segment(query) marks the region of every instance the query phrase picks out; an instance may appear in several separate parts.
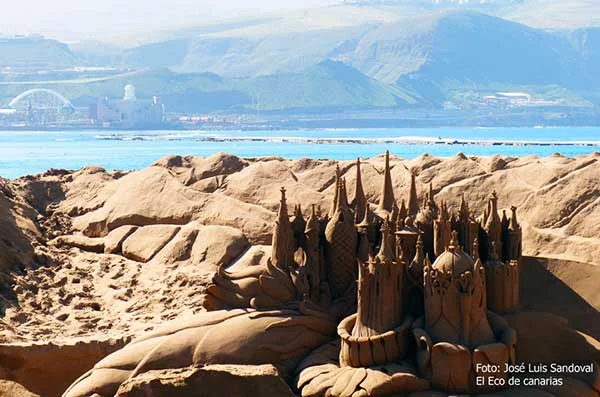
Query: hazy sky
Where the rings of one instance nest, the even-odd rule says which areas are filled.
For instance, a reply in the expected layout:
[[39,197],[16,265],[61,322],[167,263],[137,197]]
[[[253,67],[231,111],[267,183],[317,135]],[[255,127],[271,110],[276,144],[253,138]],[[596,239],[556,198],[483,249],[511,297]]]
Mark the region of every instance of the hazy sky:
[[216,18],[220,19],[244,15],[259,15],[292,9],[321,6],[339,2],[335,0],[166,0],[20,0],[14,1],[0,0],[0,33],[40,33],[70,37],[74,34],[90,36],[107,36],[132,33],[157,29],[166,29],[183,25],[192,25]]

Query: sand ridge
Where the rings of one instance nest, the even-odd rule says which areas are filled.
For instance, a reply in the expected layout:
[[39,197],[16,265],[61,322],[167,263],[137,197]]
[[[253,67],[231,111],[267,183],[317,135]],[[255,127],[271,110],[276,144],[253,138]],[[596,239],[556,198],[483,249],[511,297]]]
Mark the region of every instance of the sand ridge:
[[[0,181],[0,268],[3,278],[5,315],[0,326],[0,341],[4,343],[67,340],[82,338],[135,336],[152,329],[165,320],[199,311],[202,292],[219,262],[238,267],[251,266],[264,260],[264,250],[257,249],[262,244],[270,244],[271,225],[279,202],[280,187],[287,188],[290,206],[300,202],[318,204],[327,212],[334,187],[334,174],[337,163],[347,182],[349,195],[352,200],[356,180],[354,161],[270,158],[244,159],[221,153],[206,158],[169,156],[142,170],[130,172],[108,172],[98,167],[88,167],[75,172],[55,170],[37,176]],[[600,296],[586,279],[600,274],[600,184],[600,153],[574,158],[557,155],[549,157],[468,157],[462,154],[449,158],[437,158],[427,155],[411,160],[391,157],[391,177],[397,199],[408,198],[411,171],[417,173],[417,188],[421,200],[431,182],[437,199],[445,199],[451,209],[458,209],[458,191],[468,191],[467,199],[476,215],[481,213],[491,192],[496,190],[502,207],[519,206],[519,220],[523,226],[525,255],[553,259],[548,269],[584,299],[591,307],[600,308]],[[363,160],[362,171],[365,194],[370,203],[376,203],[380,196],[384,161],[383,156]],[[582,278],[563,273],[556,261],[569,261],[572,272],[582,271]]]

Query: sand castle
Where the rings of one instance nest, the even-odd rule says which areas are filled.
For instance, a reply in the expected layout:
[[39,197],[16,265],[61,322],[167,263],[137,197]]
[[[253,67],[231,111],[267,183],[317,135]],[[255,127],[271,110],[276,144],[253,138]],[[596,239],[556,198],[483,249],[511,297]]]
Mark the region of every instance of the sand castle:
[[[519,312],[519,272],[522,238],[515,207],[511,207],[511,215],[499,214],[496,193],[491,194],[486,211],[478,219],[474,218],[463,196],[460,207],[452,211],[444,201],[437,203],[431,184],[423,202],[419,204],[414,174],[407,200],[398,205],[392,188],[388,152],[383,171],[384,184],[378,205],[371,207],[363,191],[359,159],[356,164],[357,179],[353,200],[349,201],[345,179],[336,171],[334,196],[327,214],[311,203],[297,203],[290,218],[285,188],[281,190],[279,212],[273,228],[271,255],[266,267],[256,266],[232,273],[220,265],[209,287],[203,304],[208,311],[191,320],[185,320],[133,342],[124,349],[109,356],[81,378],[65,393],[65,397],[111,396],[122,382],[148,370],[211,364],[274,364],[286,376],[295,378],[293,386],[304,396],[381,396],[435,389],[451,393],[498,392],[498,385],[477,383],[478,375],[506,379],[505,365],[516,362],[517,333],[503,316]],[[495,364],[502,369],[493,373],[480,373],[478,364]],[[301,205],[310,209],[310,216],[305,220]]]

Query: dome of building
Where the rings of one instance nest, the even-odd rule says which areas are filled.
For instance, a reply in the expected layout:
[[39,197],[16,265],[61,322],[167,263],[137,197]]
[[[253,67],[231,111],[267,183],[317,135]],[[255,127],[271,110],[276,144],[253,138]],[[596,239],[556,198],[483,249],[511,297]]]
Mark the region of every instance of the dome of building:
[[468,271],[473,272],[475,265],[474,260],[458,246],[457,239],[457,234],[455,231],[449,246],[436,260],[432,265],[433,269],[443,272],[452,272],[455,278]]
[[127,84],[124,88],[124,100],[135,100],[136,98],[136,91],[135,87],[131,84]]

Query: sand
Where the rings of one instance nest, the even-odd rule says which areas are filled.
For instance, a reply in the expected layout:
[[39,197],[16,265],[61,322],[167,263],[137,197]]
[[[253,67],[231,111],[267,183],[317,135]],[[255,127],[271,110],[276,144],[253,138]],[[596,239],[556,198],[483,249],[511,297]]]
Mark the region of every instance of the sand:
[[[281,186],[287,187],[290,206],[300,202],[306,216],[313,202],[327,211],[330,203],[336,162],[327,160],[267,158],[242,159],[226,154],[217,154],[207,158],[169,156],[142,170],[131,172],[108,172],[96,166],[72,172],[53,170],[36,176],[0,181],[0,278],[5,314],[0,325],[0,343],[70,343],[74,341],[132,337],[155,328],[166,320],[200,311],[201,296],[217,265],[262,260],[265,254],[257,246],[270,243],[271,226],[279,200]],[[451,158],[436,158],[425,155],[411,161],[392,157],[392,179],[397,199],[407,198],[411,171],[418,173],[417,186],[421,198],[431,182],[437,199],[446,199],[453,210],[459,203],[458,192],[468,191],[467,199],[476,215],[482,213],[488,196],[496,189],[501,209],[517,205],[524,234],[524,255],[536,257],[534,265],[577,296],[576,304],[560,306],[559,314],[571,312],[580,327],[599,338],[600,329],[585,319],[600,309],[600,293],[594,282],[600,275],[600,154],[569,158],[558,155],[546,158],[468,157],[461,154]],[[364,189],[370,203],[378,202],[382,182],[383,156],[364,160],[362,168]],[[355,162],[343,161],[339,163],[352,200],[355,183]],[[541,287],[528,306],[546,310],[543,294],[553,293]]]

